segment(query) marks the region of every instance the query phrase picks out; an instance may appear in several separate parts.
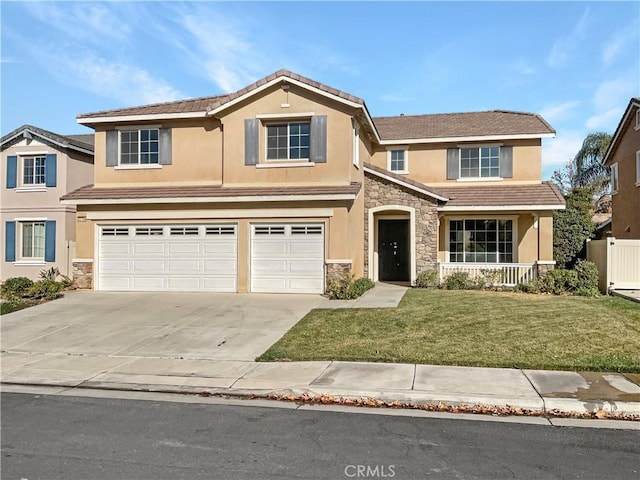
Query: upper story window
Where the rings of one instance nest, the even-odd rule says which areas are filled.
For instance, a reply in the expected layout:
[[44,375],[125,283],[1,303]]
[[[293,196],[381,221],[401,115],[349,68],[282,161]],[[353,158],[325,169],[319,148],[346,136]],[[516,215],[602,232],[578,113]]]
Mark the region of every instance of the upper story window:
[[44,185],[46,180],[45,172],[46,164],[46,157],[44,155],[40,156],[23,157],[23,166],[22,185]]
[[137,130],[124,130],[120,131],[120,165],[146,165],[159,163],[159,129],[139,129]]
[[476,147],[472,148],[460,148],[460,178],[471,178],[500,177],[500,171],[499,147]]
[[392,149],[388,151],[388,170],[392,172],[401,173],[408,173],[407,154],[407,149]]
[[611,165],[610,175],[611,189],[612,194],[613,193],[617,193],[618,191],[619,186],[618,171],[618,165],[619,164],[615,163]]
[[447,179],[472,180],[496,180],[513,177],[513,146],[488,145],[486,146],[475,146],[452,148],[447,149],[447,164],[446,169]]
[[637,151],[636,154],[636,181],[635,185],[638,186],[640,186],[640,151]]
[[359,126],[355,120],[352,120],[353,124],[353,153],[352,151],[353,156],[352,161],[353,161],[353,165],[359,168],[360,164],[360,158],[359,149],[360,145],[359,130],[360,130]]
[[270,124],[266,126],[267,142],[267,160],[309,160],[310,138],[310,122],[290,122],[292,123],[274,124]]

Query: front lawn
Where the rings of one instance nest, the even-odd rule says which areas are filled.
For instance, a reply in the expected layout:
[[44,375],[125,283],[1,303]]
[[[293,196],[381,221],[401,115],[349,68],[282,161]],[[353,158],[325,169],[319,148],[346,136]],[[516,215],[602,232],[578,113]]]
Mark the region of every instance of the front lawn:
[[569,296],[534,295],[507,292],[426,290],[409,290],[397,309],[317,309],[312,311],[257,360],[263,361],[286,360],[298,361],[322,360],[362,361],[544,369],[640,372],[640,305],[618,297],[589,298]]
[[4,315],[16,311],[33,306],[41,302],[37,301],[26,300],[24,301],[17,301],[13,302],[3,301],[0,304],[0,315]]

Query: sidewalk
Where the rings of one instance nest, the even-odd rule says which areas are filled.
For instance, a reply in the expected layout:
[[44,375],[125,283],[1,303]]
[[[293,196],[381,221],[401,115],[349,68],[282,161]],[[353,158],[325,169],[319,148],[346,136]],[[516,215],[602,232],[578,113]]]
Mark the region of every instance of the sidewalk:
[[[626,374],[587,372],[572,372],[403,364],[367,363],[330,361],[263,363],[239,360],[191,359],[129,354],[77,354],[61,353],[38,353],[4,352],[1,357],[2,384],[49,386],[194,394],[245,396],[268,398],[273,396],[310,397],[328,396],[353,400],[368,399],[417,405],[435,404],[496,406],[549,412],[553,411],[583,413],[608,412],[640,416],[640,374]],[[398,306],[407,288],[388,284],[379,284],[356,301],[321,301],[317,308],[377,308]]]
[[567,372],[467,367],[321,361],[311,362],[266,363],[214,360],[189,360],[174,358],[146,358],[3,353],[2,358],[2,380],[3,384],[38,385],[179,393],[266,397],[273,396],[316,396],[327,395],[352,399],[372,398],[388,402],[400,402],[412,404],[484,405],[535,410],[585,413],[602,410],[607,412],[640,415],[640,375],[590,372]]

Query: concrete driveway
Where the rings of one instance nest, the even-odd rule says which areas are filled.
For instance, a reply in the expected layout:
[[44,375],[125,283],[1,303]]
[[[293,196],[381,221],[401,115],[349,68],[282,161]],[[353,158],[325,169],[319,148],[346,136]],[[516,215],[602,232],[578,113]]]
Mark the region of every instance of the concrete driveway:
[[324,299],[318,295],[292,295],[180,293],[123,293],[82,291],[67,293],[64,298],[4,316],[0,319],[2,352],[87,355],[253,361],[283,335],[311,309],[321,304]]

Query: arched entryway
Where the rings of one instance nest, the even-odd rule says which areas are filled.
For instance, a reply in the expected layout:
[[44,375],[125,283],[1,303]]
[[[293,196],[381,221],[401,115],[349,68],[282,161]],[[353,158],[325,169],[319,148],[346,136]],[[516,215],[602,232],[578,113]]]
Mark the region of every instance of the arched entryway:
[[369,276],[373,281],[390,282],[401,282],[414,283],[416,274],[415,259],[415,208],[398,205],[385,205],[369,209],[368,216],[368,240],[369,250],[368,254]]

